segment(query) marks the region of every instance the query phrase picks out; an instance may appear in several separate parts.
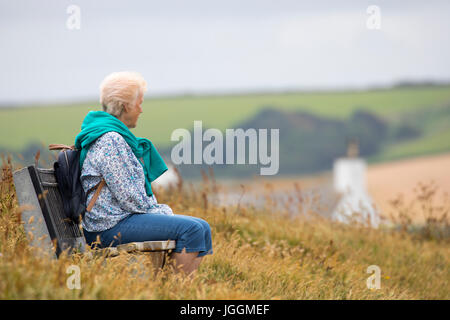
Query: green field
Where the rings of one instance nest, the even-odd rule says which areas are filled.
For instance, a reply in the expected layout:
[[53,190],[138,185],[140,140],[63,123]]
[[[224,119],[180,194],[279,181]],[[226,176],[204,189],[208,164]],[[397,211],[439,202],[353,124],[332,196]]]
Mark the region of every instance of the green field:
[[397,144],[386,147],[381,153],[369,159],[372,162],[396,160],[409,157],[442,153],[450,151],[450,129],[441,132],[425,136],[415,140]]
[[[149,98],[144,102],[144,111],[134,132],[135,136],[146,137],[159,146],[171,144],[170,137],[172,131],[177,128],[192,128],[194,120],[203,120],[203,127],[214,127],[222,130],[233,127],[257,113],[261,109],[269,106],[284,110],[301,110],[328,117],[343,119],[357,109],[369,110],[391,121],[397,121],[403,118],[405,114],[417,114],[412,122],[425,130],[426,135],[415,141],[411,141],[400,146],[391,146],[383,153],[388,157],[410,154],[437,152],[449,150],[449,116],[443,117],[438,115],[422,122],[422,118],[429,112],[450,105],[450,86],[436,86],[434,87],[416,87],[363,91],[329,92],[309,92],[215,96],[189,96],[183,97]],[[29,143],[33,141],[41,142],[45,145],[52,143],[72,144],[84,117],[91,110],[101,110],[99,103],[82,103],[70,105],[26,106],[18,108],[0,109],[0,148],[6,148],[13,151],[20,151]]]

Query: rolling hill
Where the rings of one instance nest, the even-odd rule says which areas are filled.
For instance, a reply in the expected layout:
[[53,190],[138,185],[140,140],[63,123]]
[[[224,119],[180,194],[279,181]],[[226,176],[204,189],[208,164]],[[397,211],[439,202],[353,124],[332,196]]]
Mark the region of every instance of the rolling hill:
[[[170,141],[171,132],[178,128],[192,129],[194,120],[201,120],[204,127],[216,128],[222,131],[226,128],[234,128],[243,124],[252,124],[265,108],[283,112],[309,114],[318,123],[324,123],[322,129],[327,129],[328,124],[348,122],[355,116],[355,112],[366,112],[389,124],[387,135],[396,137],[379,146],[378,152],[369,154],[369,162],[379,162],[408,157],[446,152],[450,150],[450,85],[430,86],[397,87],[386,89],[359,91],[319,92],[297,92],[219,96],[194,96],[155,98],[146,99],[143,106],[144,112],[141,116],[137,128],[132,131],[137,136],[149,138],[161,149],[166,149],[175,143]],[[101,110],[96,102],[67,105],[26,106],[14,108],[0,108],[0,151],[19,153],[29,162],[33,153],[38,149],[44,150],[49,143],[72,144],[84,117],[91,110]],[[364,123],[358,131],[364,130]],[[319,149],[328,147],[317,145]],[[296,148],[295,142],[290,148]]]

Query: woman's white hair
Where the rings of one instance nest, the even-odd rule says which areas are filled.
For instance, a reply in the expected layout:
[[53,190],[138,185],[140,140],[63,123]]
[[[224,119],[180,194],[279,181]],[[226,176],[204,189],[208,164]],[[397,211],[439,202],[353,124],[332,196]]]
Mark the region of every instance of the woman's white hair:
[[100,103],[102,104],[103,110],[116,117],[120,116],[123,110],[123,104],[133,104],[139,96],[140,93],[145,93],[147,89],[147,84],[143,77],[138,73],[125,71],[123,72],[114,72],[105,77],[100,86]]

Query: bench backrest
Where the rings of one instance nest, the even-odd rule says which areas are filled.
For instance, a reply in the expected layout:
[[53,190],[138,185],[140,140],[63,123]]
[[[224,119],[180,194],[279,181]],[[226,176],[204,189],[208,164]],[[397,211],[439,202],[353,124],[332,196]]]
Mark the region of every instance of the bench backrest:
[[[25,230],[33,234],[32,244],[48,250],[52,242],[55,247],[56,256],[60,255],[62,251],[67,250],[69,254],[74,251],[84,252],[85,248],[85,240],[80,225],[74,223],[65,217],[62,200],[58,189],[53,169],[36,168],[34,164],[13,173],[19,205],[30,205],[34,207],[21,213],[25,223]],[[51,241],[50,243],[43,238],[47,238]],[[42,224],[43,219],[46,225]]]

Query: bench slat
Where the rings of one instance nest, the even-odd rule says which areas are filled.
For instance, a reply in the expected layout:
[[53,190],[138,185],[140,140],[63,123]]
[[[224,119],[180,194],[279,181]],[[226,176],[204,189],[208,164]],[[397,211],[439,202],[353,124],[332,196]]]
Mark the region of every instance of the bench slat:
[[105,253],[106,256],[116,256],[123,252],[129,253],[138,252],[160,252],[167,251],[175,249],[176,245],[176,241],[172,240],[166,240],[164,241],[155,241],[133,242],[124,244],[113,247],[109,247],[102,249],[97,249],[99,254]]
[[118,244],[117,248],[119,251],[123,250],[127,252],[138,251],[146,252],[147,251],[159,251],[175,249],[175,245],[176,245],[175,241],[171,240],[167,240],[165,241],[155,241],[133,242],[125,244],[119,245]]

